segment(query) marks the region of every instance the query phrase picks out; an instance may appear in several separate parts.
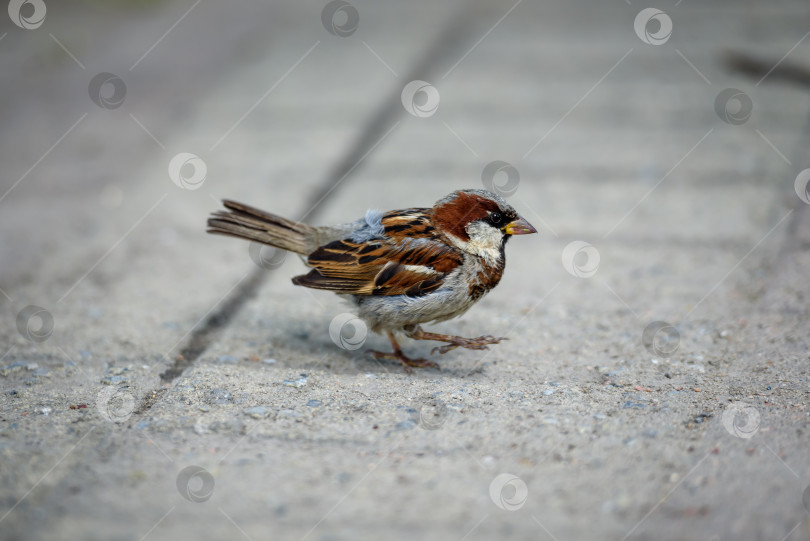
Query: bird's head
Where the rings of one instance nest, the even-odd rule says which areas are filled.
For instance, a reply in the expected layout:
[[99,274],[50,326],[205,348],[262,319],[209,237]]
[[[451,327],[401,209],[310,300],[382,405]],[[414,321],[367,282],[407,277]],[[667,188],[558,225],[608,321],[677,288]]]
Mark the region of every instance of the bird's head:
[[439,200],[434,206],[431,212],[431,219],[435,227],[460,249],[483,258],[490,263],[502,262],[505,243],[513,235],[537,233],[536,229],[517,213],[514,208],[498,195],[486,190],[472,189],[456,191]]

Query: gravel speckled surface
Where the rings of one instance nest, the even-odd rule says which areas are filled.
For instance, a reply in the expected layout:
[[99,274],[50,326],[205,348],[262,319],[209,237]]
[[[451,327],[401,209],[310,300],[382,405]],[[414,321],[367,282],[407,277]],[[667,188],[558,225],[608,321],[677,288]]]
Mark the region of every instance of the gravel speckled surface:
[[[530,539],[783,540],[810,539],[810,346],[810,206],[795,185],[808,161],[807,89],[783,70],[808,58],[804,3],[782,0],[773,4],[684,2],[660,6],[673,34],[655,38],[667,25],[633,27],[644,5],[553,3],[280,4],[160,2],[71,9],[49,1],[43,26],[26,30],[2,16],[0,135],[0,344],[0,539],[181,539]],[[349,221],[368,209],[426,206],[454,189],[486,186],[486,165],[503,159],[519,173],[509,200],[541,233],[509,241],[504,281],[464,317],[434,327],[438,332],[509,337],[487,351],[453,351],[436,359],[442,368],[406,372],[398,364],[373,360],[363,350],[388,348],[387,339],[352,328],[341,346],[329,326],[351,308],[332,294],[294,287],[289,279],[305,269],[298,257],[256,261],[247,243],[204,234],[205,219],[224,196],[320,224]],[[442,99],[435,114],[409,115],[399,93],[414,78],[432,83]],[[742,51],[771,64],[791,53],[767,78],[731,71],[722,61],[724,51]],[[205,165],[206,177],[189,190],[193,170],[171,178],[170,163],[181,152],[194,153]],[[87,85],[103,71],[123,81],[126,94],[118,104],[115,84],[102,99]],[[428,357],[434,344],[402,341],[406,354]],[[720,96],[733,87],[745,96],[732,104]]]

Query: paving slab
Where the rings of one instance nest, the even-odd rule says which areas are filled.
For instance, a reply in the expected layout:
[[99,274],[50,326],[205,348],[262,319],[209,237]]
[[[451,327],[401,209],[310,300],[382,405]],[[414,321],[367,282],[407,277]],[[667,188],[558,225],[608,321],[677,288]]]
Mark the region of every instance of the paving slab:
[[[168,539],[172,538],[393,539],[802,539],[810,536],[807,453],[809,206],[794,191],[808,139],[806,89],[786,83],[752,80],[729,70],[722,56],[731,49],[778,60],[808,51],[800,1],[768,5],[672,3],[646,15],[657,20],[633,29],[644,5],[547,3],[349,4],[338,2],[224,6],[178,2],[101,9],[92,3],[71,14],[49,4],[46,25],[26,32],[7,22],[5,69],[20,76],[0,83],[19,105],[3,104],[2,154],[6,169],[0,195],[2,354],[0,531],[4,538]],[[504,281],[464,317],[435,327],[445,333],[506,335],[510,339],[486,352],[454,351],[439,358],[441,369],[406,374],[399,365],[371,360],[363,350],[388,346],[379,335],[337,337],[329,326],[351,308],[333,295],[294,287],[288,280],[305,269],[294,255],[256,267],[245,242],[204,235],[204,219],[224,196],[324,225],[353,219],[368,209],[426,206],[455,188],[494,186],[539,229],[540,235],[510,240]],[[122,106],[105,110],[88,97],[88,80],[103,69],[121,76],[128,92]],[[208,171],[197,190],[173,184],[168,165],[181,152],[194,153]],[[17,328],[26,305],[42,306],[54,319],[52,334],[39,342],[37,322]],[[401,100],[400,91],[414,78],[432,85],[440,99],[434,112],[428,95]],[[717,101],[725,88],[739,88],[738,104]],[[432,344],[407,342],[407,352],[428,356]],[[668,18],[674,30],[661,44],[653,42]]]

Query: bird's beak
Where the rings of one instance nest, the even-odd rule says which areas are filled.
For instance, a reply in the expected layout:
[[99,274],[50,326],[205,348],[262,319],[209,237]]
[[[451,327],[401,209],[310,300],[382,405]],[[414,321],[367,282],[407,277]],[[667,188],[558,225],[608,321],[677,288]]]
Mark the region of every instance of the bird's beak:
[[505,226],[505,232],[510,235],[517,235],[537,233],[537,230],[527,221],[521,217],[517,217],[519,218],[511,222]]

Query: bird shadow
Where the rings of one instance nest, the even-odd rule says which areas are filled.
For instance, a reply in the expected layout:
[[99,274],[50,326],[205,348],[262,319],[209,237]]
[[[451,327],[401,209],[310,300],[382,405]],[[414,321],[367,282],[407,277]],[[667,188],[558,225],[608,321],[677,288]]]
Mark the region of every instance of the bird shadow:
[[386,337],[370,331],[361,343],[346,343],[342,346],[309,319],[291,321],[287,323],[293,323],[296,329],[278,336],[273,342],[274,355],[288,367],[304,370],[321,369],[326,372],[344,375],[365,374],[410,375],[429,379],[439,377],[467,378],[483,373],[489,364],[485,359],[487,351],[458,350],[442,354],[431,354],[432,349],[441,343],[433,342],[415,341],[399,336],[400,345],[410,358],[423,358],[436,362],[440,368],[412,368],[409,372],[399,361],[392,359],[375,359],[369,351],[390,352],[392,347]]

